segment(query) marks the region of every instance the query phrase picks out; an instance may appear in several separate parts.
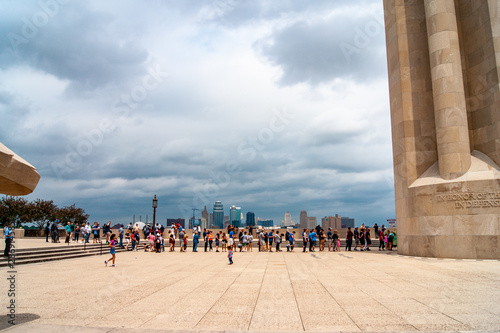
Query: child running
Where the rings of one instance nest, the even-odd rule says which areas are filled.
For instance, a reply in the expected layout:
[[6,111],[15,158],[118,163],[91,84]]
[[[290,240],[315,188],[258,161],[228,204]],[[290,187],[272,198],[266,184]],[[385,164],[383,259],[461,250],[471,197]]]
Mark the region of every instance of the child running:
[[229,265],[233,264],[233,259],[232,261],[233,255],[232,247],[231,244],[228,248],[228,253]]
[[115,252],[116,240],[115,242],[116,235],[114,234],[112,234],[110,238],[109,244],[110,248],[110,253],[112,256],[108,261],[104,261],[106,268],[109,260],[110,262],[112,259],[112,267],[115,267]]

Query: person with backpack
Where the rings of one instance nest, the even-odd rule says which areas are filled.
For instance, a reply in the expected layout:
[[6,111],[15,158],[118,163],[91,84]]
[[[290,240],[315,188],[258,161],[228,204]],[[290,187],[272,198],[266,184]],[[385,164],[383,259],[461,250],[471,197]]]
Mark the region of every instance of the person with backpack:
[[268,234],[269,251],[269,252],[273,252],[272,250],[272,246],[274,239],[274,230],[271,230]]
[[334,230],[332,236],[332,249],[334,252],[338,250],[339,251],[340,251],[339,240],[338,230]]
[[292,234],[291,232],[289,238],[290,252],[294,252],[294,247],[295,235],[295,231],[292,231]]

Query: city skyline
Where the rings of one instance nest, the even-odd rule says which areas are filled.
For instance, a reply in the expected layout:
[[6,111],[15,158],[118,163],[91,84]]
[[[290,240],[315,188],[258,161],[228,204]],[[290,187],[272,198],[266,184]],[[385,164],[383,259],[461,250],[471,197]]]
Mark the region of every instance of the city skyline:
[[50,2],[53,6],[45,6],[43,1],[3,1],[0,22],[4,38],[0,39],[0,141],[37,168],[41,178],[37,188],[26,199],[53,200],[57,206],[75,205],[84,209],[93,221],[130,222],[133,215],[152,216],[151,200],[156,193],[158,200],[157,219],[192,217],[192,208],[212,210],[213,201],[220,200],[229,206],[233,203],[280,224],[284,212],[290,211],[294,217],[303,209],[319,220],[330,212],[356,217],[356,221],[370,223],[395,216],[391,129],[383,7],[381,0],[325,1],[163,1],[146,2],[120,1]]

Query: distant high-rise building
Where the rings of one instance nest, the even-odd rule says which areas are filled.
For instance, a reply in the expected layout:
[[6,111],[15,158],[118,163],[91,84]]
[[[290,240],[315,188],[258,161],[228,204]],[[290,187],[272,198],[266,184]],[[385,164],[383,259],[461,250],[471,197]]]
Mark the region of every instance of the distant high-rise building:
[[247,227],[251,226],[255,226],[255,214],[252,212],[247,212],[246,217],[246,225]]
[[355,219],[353,218],[345,217],[341,217],[341,227],[343,228],[347,228],[349,227],[354,228],[355,226]]
[[311,229],[315,228],[317,225],[317,218],[315,217],[309,217],[308,215],[307,220],[307,227],[305,228]]
[[334,216],[330,216],[322,218],[322,223],[321,225],[324,230],[327,230],[328,228],[332,228],[332,230],[340,230],[338,229],[342,228],[341,217],[337,214]]
[[207,223],[207,227],[212,228],[213,228],[214,225],[213,220],[214,222],[213,217],[214,216],[213,213],[209,213],[209,215]]
[[213,226],[220,229],[224,228],[224,214],[223,205],[220,201],[216,201],[213,207]]
[[233,205],[233,206],[230,207],[230,223],[236,227],[240,227],[241,225],[241,208]]
[[295,225],[295,223],[291,218],[291,214],[288,210],[284,215],[284,219],[282,221],[282,226],[286,227]]
[[266,227],[273,227],[274,225],[274,221],[271,219],[263,219],[259,218],[257,219],[257,223],[259,226]]
[[300,213],[300,225],[299,223],[300,228],[309,228],[308,225],[308,221],[307,214],[306,210],[302,210]]
[[208,220],[208,212],[206,206],[204,206],[204,208],[202,212],[201,217],[205,219],[207,222]]

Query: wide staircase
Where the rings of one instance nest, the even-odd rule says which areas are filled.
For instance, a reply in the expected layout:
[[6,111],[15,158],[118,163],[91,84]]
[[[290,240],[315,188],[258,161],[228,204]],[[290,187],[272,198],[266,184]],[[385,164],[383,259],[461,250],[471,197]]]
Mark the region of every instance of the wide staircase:
[[[104,241],[104,243],[94,243],[68,245],[62,244],[49,247],[29,248],[25,248],[13,249],[11,258],[15,259],[14,264],[15,266],[25,264],[37,263],[56,260],[70,259],[103,254],[107,256],[109,253],[109,248]],[[7,258],[2,256],[0,260],[0,267],[5,267],[9,266],[9,262]],[[116,252],[126,251],[125,250],[117,247]]]

